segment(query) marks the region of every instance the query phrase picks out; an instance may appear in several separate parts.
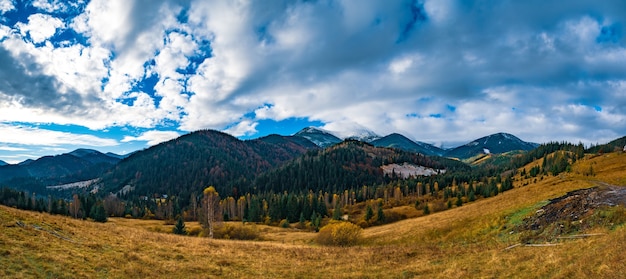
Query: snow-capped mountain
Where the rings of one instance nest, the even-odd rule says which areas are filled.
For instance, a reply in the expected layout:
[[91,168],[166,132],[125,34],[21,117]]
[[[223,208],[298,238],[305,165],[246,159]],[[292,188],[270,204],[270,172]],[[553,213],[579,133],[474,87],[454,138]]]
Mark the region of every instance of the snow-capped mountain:
[[507,133],[498,133],[477,139],[466,144],[452,149],[446,152],[444,156],[462,159],[466,159],[481,154],[488,154],[486,153],[497,154],[504,153],[516,150],[531,150],[537,147],[538,144],[523,141],[515,136]]
[[382,137],[372,131],[363,128],[352,132],[350,136],[346,137],[345,139],[357,140],[370,143],[381,138]]
[[320,128],[314,127],[306,127],[294,134],[294,136],[297,136],[305,138],[312,142],[321,147],[325,147],[341,142],[342,140],[336,136],[329,132]]

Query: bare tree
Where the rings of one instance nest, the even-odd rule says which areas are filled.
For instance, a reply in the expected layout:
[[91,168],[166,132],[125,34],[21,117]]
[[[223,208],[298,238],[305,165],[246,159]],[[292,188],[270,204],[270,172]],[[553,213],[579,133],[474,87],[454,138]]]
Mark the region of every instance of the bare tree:
[[77,194],[74,194],[73,196],[73,200],[70,204],[69,211],[70,211],[70,215],[74,218],[79,218],[80,208],[81,210],[81,205],[80,200]]

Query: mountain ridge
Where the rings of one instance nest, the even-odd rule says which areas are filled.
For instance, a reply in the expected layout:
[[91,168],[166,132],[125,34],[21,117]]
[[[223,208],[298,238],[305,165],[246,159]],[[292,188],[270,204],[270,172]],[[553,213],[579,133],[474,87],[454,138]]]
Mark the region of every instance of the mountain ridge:
[[393,133],[375,140],[371,142],[374,146],[396,148],[401,149],[407,151],[420,153],[425,155],[434,156],[441,156],[444,152],[444,150],[430,144],[424,143],[425,142],[414,141],[401,134],[397,133]]
[[[104,154],[96,150],[88,149],[77,149],[70,152],[52,156],[44,156],[34,160],[30,159],[17,164],[8,164],[0,167],[0,182],[14,185],[18,185],[22,183],[33,183],[33,180],[46,185],[53,185],[61,183],[69,183],[96,178],[108,168],[118,163],[120,159]],[[28,182],[19,182],[24,180]]]
[[476,139],[468,143],[446,151],[443,156],[452,158],[467,159],[477,155],[494,153],[499,154],[517,150],[529,151],[535,148],[540,144],[526,142],[511,134],[500,132]]

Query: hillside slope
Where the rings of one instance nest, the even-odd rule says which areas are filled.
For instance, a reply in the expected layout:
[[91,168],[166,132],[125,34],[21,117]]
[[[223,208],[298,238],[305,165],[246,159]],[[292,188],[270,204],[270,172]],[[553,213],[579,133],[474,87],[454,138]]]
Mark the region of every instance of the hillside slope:
[[123,160],[102,177],[102,189],[107,192],[116,192],[127,184],[134,187],[133,195],[142,195],[165,194],[183,197],[183,201],[188,201],[191,192],[199,192],[209,185],[214,185],[222,195],[236,195],[236,193],[247,193],[252,182],[258,174],[278,166],[310,150],[319,148],[305,139],[273,135],[256,140],[242,141],[228,134],[210,130],[204,130],[191,133],[169,141],[135,153]]
[[470,169],[467,165],[456,161],[439,157],[430,157],[419,154],[396,149],[376,147],[365,142],[348,140],[331,147],[313,152],[309,152],[296,160],[287,163],[282,167],[260,175],[255,182],[256,189],[261,192],[266,191],[281,192],[285,191],[298,193],[304,191],[337,193],[346,190],[359,188],[365,185],[373,185],[385,182],[386,177],[382,165],[394,163],[401,164],[406,162],[413,165],[431,168],[438,170],[445,170]]

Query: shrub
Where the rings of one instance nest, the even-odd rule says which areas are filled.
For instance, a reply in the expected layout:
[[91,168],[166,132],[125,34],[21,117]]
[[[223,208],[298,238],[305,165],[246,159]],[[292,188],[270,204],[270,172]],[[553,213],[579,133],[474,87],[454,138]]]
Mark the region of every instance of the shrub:
[[249,240],[254,240],[259,238],[260,234],[256,226],[255,225],[233,224],[224,224],[215,228],[214,233],[214,238],[221,239],[226,239]]
[[200,236],[201,231],[202,233],[202,228],[200,227],[195,227],[191,228],[187,230],[187,234],[191,236]]
[[288,219],[284,219],[280,221],[279,226],[279,227],[284,228],[288,228],[290,227],[290,223],[289,223]]
[[361,240],[362,229],[358,226],[352,223],[348,222],[332,222],[321,229],[318,235],[316,240],[318,244],[324,245],[343,246],[351,246],[356,244]]

